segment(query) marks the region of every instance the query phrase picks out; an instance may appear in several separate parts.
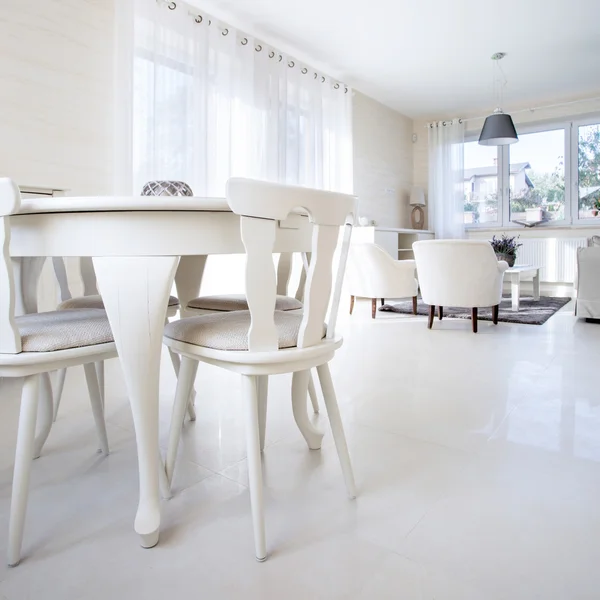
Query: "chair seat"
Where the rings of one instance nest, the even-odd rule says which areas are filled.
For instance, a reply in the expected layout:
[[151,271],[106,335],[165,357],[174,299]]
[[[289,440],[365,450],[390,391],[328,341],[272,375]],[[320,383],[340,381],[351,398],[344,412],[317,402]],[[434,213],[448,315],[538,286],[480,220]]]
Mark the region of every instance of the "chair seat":
[[113,342],[113,337],[109,322],[104,310],[95,309],[71,309],[23,315],[15,318],[15,322],[20,333],[23,352],[50,352]]
[[[232,311],[248,311],[248,305],[246,296],[242,294],[231,294],[227,295],[216,295],[199,297],[188,302],[187,308],[227,312]],[[303,304],[295,298],[281,295],[276,296],[275,310],[280,311],[285,311],[298,310],[303,308]]]
[[[101,295],[90,295],[88,296],[84,296],[72,298],[61,303],[57,308],[57,310],[74,309],[104,309],[104,304]],[[168,306],[170,307],[179,305],[179,299],[170,295]]]
[[[164,333],[165,337],[184,343],[217,350],[234,351],[248,351],[248,332],[251,320],[249,311],[231,311],[233,312],[211,314],[188,318],[172,322],[165,326]],[[274,319],[279,339],[279,349],[293,348],[297,346],[298,336],[301,322],[303,318],[302,314],[282,311],[275,311]],[[325,325],[322,332],[325,338]]]

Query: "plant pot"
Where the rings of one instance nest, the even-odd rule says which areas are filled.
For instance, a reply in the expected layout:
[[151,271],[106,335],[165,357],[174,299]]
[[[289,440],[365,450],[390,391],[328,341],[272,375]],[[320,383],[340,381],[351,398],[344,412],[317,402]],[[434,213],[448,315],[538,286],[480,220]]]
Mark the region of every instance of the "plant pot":
[[509,267],[513,267],[515,263],[516,259],[516,255],[512,254],[508,254],[496,253],[496,258],[497,256],[498,261],[505,261],[508,263]]
[[598,216],[598,211],[599,213],[598,209],[592,209],[592,214],[594,217]]

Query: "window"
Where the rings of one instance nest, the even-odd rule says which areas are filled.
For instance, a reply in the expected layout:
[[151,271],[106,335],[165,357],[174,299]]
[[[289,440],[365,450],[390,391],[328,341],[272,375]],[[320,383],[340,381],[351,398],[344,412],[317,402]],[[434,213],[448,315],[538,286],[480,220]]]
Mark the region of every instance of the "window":
[[464,224],[469,225],[484,224],[488,225],[498,223],[498,151],[496,147],[480,146],[477,141],[464,143],[464,189],[465,193],[464,214]]
[[578,184],[577,196],[578,206],[578,219],[590,219],[597,215],[600,202],[600,123],[586,125],[577,127]]
[[479,146],[476,138],[467,139],[464,145],[464,222],[467,227],[511,226],[514,221],[543,224],[572,224],[600,225],[600,118],[565,123],[518,127],[519,142],[513,145],[496,147]]
[[510,165],[510,184],[509,189],[511,221],[517,220],[526,221],[563,221],[565,217],[565,138],[565,128],[519,135],[519,142],[509,147]]

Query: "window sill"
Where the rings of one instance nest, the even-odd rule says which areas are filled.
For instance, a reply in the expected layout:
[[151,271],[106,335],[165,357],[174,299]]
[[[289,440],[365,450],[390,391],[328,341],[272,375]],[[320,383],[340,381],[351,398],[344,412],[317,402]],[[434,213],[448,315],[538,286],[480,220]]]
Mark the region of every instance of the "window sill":
[[584,223],[580,223],[568,225],[540,225],[529,228],[516,224],[505,226],[498,225],[486,227],[465,227],[465,231],[468,233],[475,232],[496,232],[520,230],[529,232],[534,231],[563,231],[567,230],[600,229],[600,218],[597,222],[588,224]]

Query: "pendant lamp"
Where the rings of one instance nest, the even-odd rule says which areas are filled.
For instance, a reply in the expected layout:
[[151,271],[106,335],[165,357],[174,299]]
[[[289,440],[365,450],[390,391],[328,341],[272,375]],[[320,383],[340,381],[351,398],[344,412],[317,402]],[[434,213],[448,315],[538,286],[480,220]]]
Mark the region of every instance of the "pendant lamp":
[[[487,117],[484,123],[479,139],[479,144],[489,146],[498,146],[512,144],[517,142],[518,138],[514,124],[510,115],[504,113],[500,107],[502,103],[502,89],[506,82],[501,82],[499,77],[496,83],[496,72],[494,72],[494,86],[495,90],[498,82],[498,105],[493,114]],[[503,75],[499,62],[507,54],[500,52],[491,56],[495,67],[494,71],[498,68],[499,73]]]

